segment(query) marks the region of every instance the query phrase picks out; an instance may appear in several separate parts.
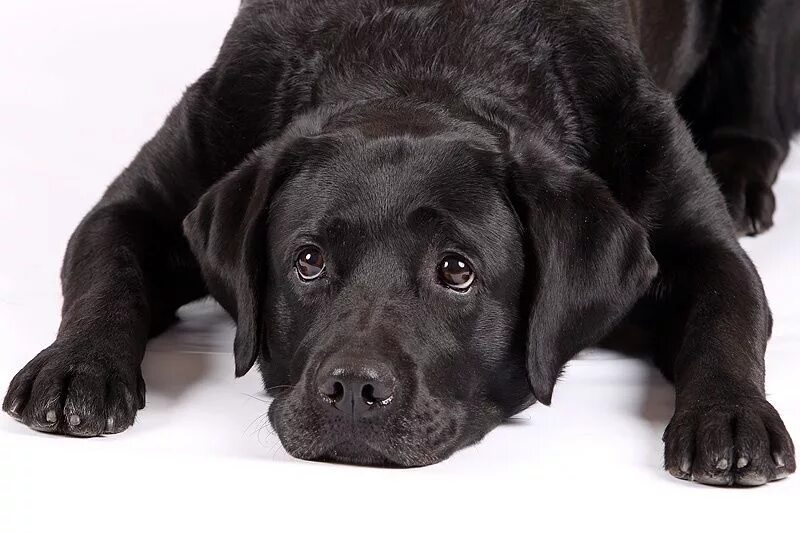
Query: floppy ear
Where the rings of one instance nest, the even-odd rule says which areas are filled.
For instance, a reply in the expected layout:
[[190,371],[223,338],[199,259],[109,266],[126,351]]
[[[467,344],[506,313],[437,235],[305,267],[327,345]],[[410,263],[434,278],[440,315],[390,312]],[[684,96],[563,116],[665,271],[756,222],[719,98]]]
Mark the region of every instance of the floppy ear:
[[241,377],[252,367],[261,351],[265,349],[263,325],[260,321],[265,262],[262,258],[265,250],[266,220],[269,199],[289,174],[295,171],[300,159],[302,141],[319,125],[317,121],[305,120],[290,129],[282,136],[254,152],[244,163],[213,186],[201,197],[197,206],[183,221],[184,233],[199,264],[210,293],[214,296],[236,321],[237,325],[234,347],[236,376]]
[[259,231],[261,218],[266,206],[273,170],[266,167],[261,157],[251,157],[242,166],[225,177],[202,196],[197,206],[184,220],[184,232],[197,259],[210,292],[236,321],[237,327],[234,345],[236,376],[241,378],[253,365],[261,348],[260,315],[260,299],[258,293],[260,277],[260,254],[262,250],[259,237],[265,234]]
[[530,384],[538,401],[550,405],[555,383],[564,365],[581,350],[601,340],[628,311],[647,289],[657,273],[658,266],[648,247],[646,232],[618,203],[602,180],[588,171],[567,165],[542,147],[530,142],[515,150],[513,180],[518,210],[527,234],[528,257],[536,263],[537,279],[533,290],[528,332],[527,365]]

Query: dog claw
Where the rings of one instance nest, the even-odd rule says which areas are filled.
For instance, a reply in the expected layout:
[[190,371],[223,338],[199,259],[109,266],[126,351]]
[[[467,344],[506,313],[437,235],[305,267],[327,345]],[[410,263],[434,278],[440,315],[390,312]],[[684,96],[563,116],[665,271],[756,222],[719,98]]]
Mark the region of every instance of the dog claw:
[[69,417],[69,424],[72,426],[79,426],[81,421],[79,416],[74,414]]
[[717,463],[716,468],[719,470],[727,470],[729,464],[727,459],[722,459]]
[[737,462],[737,468],[740,469],[745,468],[749,463],[749,459],[745,457],[740,457]]
[[57,420],[57,416],[55,410],[51,410],[46,412],[46,421],[51,424],[56,422]]
[[9,410],[9,414],[17,419],[20,415],[20,410],[22,403],[19,399],[13,403]]
[[774,461],[776,465],[780,468],[784,467],[785,465],[785,461],[782,455],[778,453],[774,453],[773,456]]
[[761,222],[755,218],[751,218],[750,222],[751,230],[748,236],[755,236],[760,234],[763,230],[763,226]]

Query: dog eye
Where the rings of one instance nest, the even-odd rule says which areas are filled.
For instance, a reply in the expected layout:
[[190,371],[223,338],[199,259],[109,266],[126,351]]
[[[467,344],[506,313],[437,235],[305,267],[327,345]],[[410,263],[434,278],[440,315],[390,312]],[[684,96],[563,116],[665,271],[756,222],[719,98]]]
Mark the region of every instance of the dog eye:
[[296,261],[296,267],[299,277],[305,281],[313,281],[321,276],[325,268],[325,259],[320,249],[311,245],[302,249],[299,254]]
[[442,283],[451,289],[462,292],[468,291],[475,279],[475,275],[471,267],[464,257],[456,255],[449,255],[443,259],[439,266],[439,277]]

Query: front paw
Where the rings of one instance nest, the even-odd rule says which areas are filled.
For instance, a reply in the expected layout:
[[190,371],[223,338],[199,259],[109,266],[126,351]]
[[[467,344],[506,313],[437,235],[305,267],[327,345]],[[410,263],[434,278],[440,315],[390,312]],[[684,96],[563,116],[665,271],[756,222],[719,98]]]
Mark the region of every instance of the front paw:
[[137,410],[144,407],[144,383],[137,371],[127,371],[111,357],[104,354],[95,354],[88,350],[61,345],[57,342],[42,352],[25,366],[13,379],[3,402],[3,410],[30,427],[39,431],[85,437],[121,432],[133,424]]
[[695,405],[691,408],[678,409],[664,434],[665,450],[665,468],[675,477],[712,485],[731,485],[754,486],[784,478],[795,471],[796,466],[793,443],[780,417],[773,407],[765,399],[747,399],[747,400]]

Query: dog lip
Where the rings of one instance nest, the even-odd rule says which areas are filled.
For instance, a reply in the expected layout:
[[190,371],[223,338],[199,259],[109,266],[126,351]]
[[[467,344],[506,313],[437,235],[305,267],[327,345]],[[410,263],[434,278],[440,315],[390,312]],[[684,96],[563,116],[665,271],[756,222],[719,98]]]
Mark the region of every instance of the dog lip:
[[354,465],[369,466],[398,467],[399,463],[393,461],[383,453],[372,447],[367,441],[349,438],[341,441],[329,449],[319,455],[315,460]]

